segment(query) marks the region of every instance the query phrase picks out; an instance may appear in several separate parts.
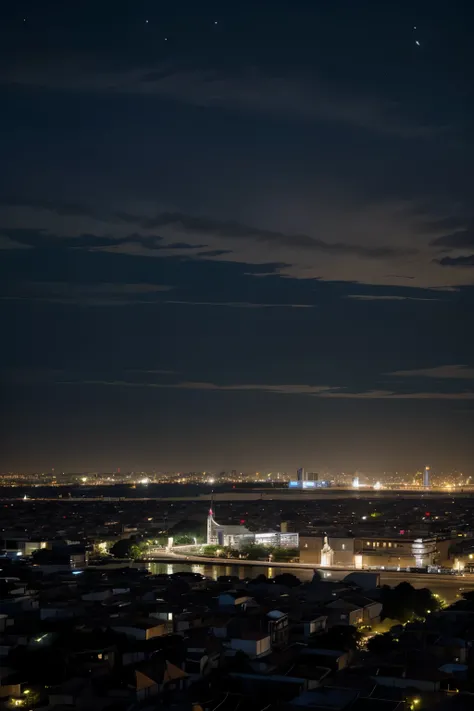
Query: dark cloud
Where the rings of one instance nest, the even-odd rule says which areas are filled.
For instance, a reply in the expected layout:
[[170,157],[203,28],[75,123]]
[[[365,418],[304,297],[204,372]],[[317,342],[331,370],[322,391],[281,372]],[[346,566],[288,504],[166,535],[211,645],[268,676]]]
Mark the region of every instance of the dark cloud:
[[75,304],[85,306],[115,306],[150,303],[159,303],[155,300],[150,300],[151,296],[170,291],[173,287],[165,285],[139,283],[135,284],[119,283],[85,283],[63,282],[12,283],[5,284],[6,292],[0,298],[1,300],[42,301],[52,303]]
[[235,221],[219,221],[211,218],[193,216],[181,213],[162,213],[150,218],[142,218],[138,216],[118,212],[117,217],[129,222],[137,222],[145,229],[154,229],[166,227],[173,227],[198,234],[209,235],[231,239],[247,239],[270,244],[274,243],[287,247],[298,249],[316,251],[337,255],[344,254],[375,259],[384,259],[395,257],[416,255],[419,251],[414,248],[401,248],[393,246],[385,246],[369,247],[361,245],[338,242],[328,242],[315,237],[303,234],[288,234],[281,232],[268,230],[241,224]]
[[447,256],[442,258],[443,259],[436,260],[440,265],[444,267],[467,268],[474,267],[474,254],[466,256],[452,257]]
[[[263,274],[265,265],[279,263],[281,275],[306,279],[353,281],[370,284],[407,285],[416,280],[416,288],[454,287],[465,283],[465,277],[459,269],[448,270],[433,257],[434,250],[426,233],[427,225],[420,229],[415,206],[396,202],[382,206],[370,205],[339,212],[336,205],[330,206],[319,200],[312,227],[317,234],[271,229],[236,220],[227,220],[174,211],[153,212],[150,204],[140,212],[89,207],[85,204],[61,203],[56,208],[51,201],[22,201],[11,198],[3,208],[3,234],[16,242],[32,247],[87,250],[127,256],[162,258],[178,254],[184,258],[199,260],[231,261],[258,265]],[[408,271],[386,274],[388,263]],[[389,236],[385,245],[381,239],[382,233]],[[410,296],[401,292],[397,296]]]
[[464,365],[445,365],[430,368],[396,371],[389,374],[390,375],[400,377],[405,377],[445,379],[463,380],[464,379],[474,379],[474,368]]
[[459,230],[454,232],[440,237],[432,241],[431,245],[438,247],[444,247],[448,249],[457,249],[474,248],[474,228],[467,229]]
[[435,297],[431,298],[427,297],[426,298],[422,297],[408,296],[403,295],[387,294],[383,295],[379,294],[350,294],[345,297],[348,298],[363,301],[414,301],[435,302],[440,300]]
[[331,388],[328,386],[316,386],[300,384],[295,385],[289,384],[276,385],[270,384],[237,384],[219,385],[209,382],[189,382],[171,383],[143,382],[119,380],[114,381],[110,380],[91,380],[89,381],[60,381],[60,384],[67,385],[79,384],[112,386],[115,387],[174,389],[185,390],[251,392],[257,391],[276,394],[297,395],[316,395]]
[[269,303],[234,302],[215,302],[209,301],[205,302],[199,301],[191,302],[193,301],[166,300],[166,303],[171,304],[191,306],[205,306],[218,307],[241,308],[257,309],[268,308],[302,308],[306,309],[311,308],[315,308],[318,306],[314,304],[303,304]]
[[173,383],[151,382],[142,382],[119,380],[90,380],[86,381],[59,381],[63,385],[87,385],[129,388],[170,389],[195,391],[218,392],[261,392],[280,395],[306,396],[341,399],[382,400],[474,400],[474,391],[454,392],[406,392],[402,393],[388,390],[369,390],[357,392],[351,392],[346,389],[327,385],[285,384],[217,384],[210,382],[186,382]]
[[373,390],[364,392],[344,392],[346,393],[333,392],[321,393],[320,397],[345,399],[370,400],[427,400],[468,401],[474,400],[474,391],[458,392],[451,393],[447,392],[421,392],[399,393],[392,391]]
[[154,66],[129,66],[125,69],[112,69],[95,56],[63,54],[55,58],[50,55],[48,59],[37,59],[34,66],[18,61],[0,74],[0,83],[10,86],[58,90],[76,93],[88,92],[156,97],[204,108],[245,111],[309,121],[335,122],[367,131],[407,138],[431,138],[450,129],[448,125],[426,120],[415,114],[411,114],[400,101],[361,90],[357,92],[340,82],[336,90],[320,77],[286,72],[276,74],[254,66],[251,70],[230,71],[199,68],[189,69],[168,63]]
[[7,235],[0,235],[0,250],[10,250],[26,249],[30,246],[23,243],[12,239]]

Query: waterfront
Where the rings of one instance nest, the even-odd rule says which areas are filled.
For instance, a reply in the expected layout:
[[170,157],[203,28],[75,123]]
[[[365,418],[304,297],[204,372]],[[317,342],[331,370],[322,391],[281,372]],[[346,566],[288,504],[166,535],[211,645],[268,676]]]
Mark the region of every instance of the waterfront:
[[[165,562],[151,562],[146,564],[147,569],[153,574],[169,574],[186,571],[198,573],[215,580],[220,576],[236,576],[240,578],[254,578],[261,574],[265,575],[270,578],[283,573],[291,573],[305,583],[312,579],[314,571],[310,568],[292,567],[245,566],[236,564]],[[435,574],[426,575],[413,573],[389,573],[380,571],[380,585],[395,586],[402,582],[407,581],[416,588],[428,588],[449,604],[455,602],[460,596],[462,591],[474,590],[474,575],[466,576],[439,576]],[[346,570],[319,571],[324,579],[334,581],[343,580],[351,571]]]
[[390,488],[378,490],[368,487],[358,489],[339,487],[321,488],[304,491],[294,491],[280,485],[276,487],[244,486],[240,487],[200,485],[196,484],[151,484],[136,485],[118,484],[86,486],[80,485],[60,485],[54,486],[36,485],[6,486],[0,487],[0,501],[24,500],[33,501],[61,501],[78,503],[82,502],[107,501],[111,502],[148,500],[165,501],[197,501],[208,502],[211,497],[216,501],[254,502],[263,501],[294,501],[303,502],[322,500],[363,500],[374,501],[397,500],[424,500],[464,498],[472,498],[474,492],[473,488],[435,488],[424,490],[420,488]]

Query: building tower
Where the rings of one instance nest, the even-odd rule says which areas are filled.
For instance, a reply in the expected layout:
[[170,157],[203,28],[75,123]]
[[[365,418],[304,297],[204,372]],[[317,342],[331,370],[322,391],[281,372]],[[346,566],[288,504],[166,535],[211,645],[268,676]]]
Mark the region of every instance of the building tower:
[[207,545],[217,544],[217,525],[214,519],[213,504],[213,493],[211,496],[210,506],[207,519]]
[[330,547],[327,536],[324,536],[323,542],[323,546],[321,550],[321,567],[330,567],[333,565],[334,555],[334,550]]
[[423,473],[423,485],[426,489],[430,487],[430,467],[426,466]]

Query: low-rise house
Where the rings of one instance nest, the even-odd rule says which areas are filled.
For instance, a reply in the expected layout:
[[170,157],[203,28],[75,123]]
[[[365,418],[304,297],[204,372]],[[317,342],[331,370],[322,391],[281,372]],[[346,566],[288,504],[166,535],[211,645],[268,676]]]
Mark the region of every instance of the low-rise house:
[[110,628],[114,631],[125,635],[128,637],[139,640],[149,640],[153,638],[162,636],[166,634],[165,624],[149,618],[143,619],[135,618],[125,619],[110,620]]
[[363,623],[363,608],[341,598],[339,598],[325,605],[325,609],[327,612],[329,626],[340,625],[347,625],[356,626]]
[[0,667],[0,698],[3,698],[11,696],[15,697],[19,697],[21,692],[21,684],[18,680],[18,676],[13,669],[6,667]]
[[234,591],[229,591],[222,593],[218,596],[218,601],[219,607],[230,608],[236,610],[245,611],[248,605],[253,599],[253,598],[244,594],[240,592]]
[[105,589],[91,590],[86,592],[81,595],[81,599],[85,602],[104,602],[112,597],[113,593],[111,588],[103,588]]
[[352,707],[358,696],[358,692],[350,690],[325,686],[324,687],[306,691],[293,699],[290,703],[291,707],[297,709],[306,708],[336,711],[343,711]]
[[183,668],[189,676],[191,681],[197,680],[206,676],[219,667],[222,659],[223,651],[222,643],[215,638],[202,634],[195,634],[184,640],[185,648],[185,658]]
[[380,686],[390,686],[408,689],[416,689],[421,692],[438,692],[442,687],[442,683],[450,679],[449,675],[436,669],[423,666],[394,664],[393,665],[385,664],[376,668],[371,675],[372,680]]
[[472,648],[472,641],[467,641],[459,637],[440,636],[428,649],[430,653],[434,654],[436,657],[445,662],[453,662],[463,664],[467,663],[469,661]]
[[228,645],[230,649],[243,652],[252,659],[267,654],[271,651],[271,638],[269,634],[263,631],[243,630],[237,638],[237,636],[233,637],[228,640]]
[[301,659],[305,660],[312,659],[316,665],[330,668],[334,671],[340,671],[348,666],[352,659],[352,653],[341,650],[336,650],[321,648],[306,648],[301,651]]
[[290,632],[290,639],[293,641],[299,641],[308,639],[314,635],[325,632],[327,628],[327,623],[328,619],[327,615],[318,615],[316,616],[301,617],[296,621],[291,621]]
[[187,685],[189,677],[187,673],[178,667],[165,660],[163,663],[150,661],[139,665],[135,670],[135,681],[134,688],[137,701],[143,701],[148,698],[155,697],[166,691],[174,691],[183,690]]
[[374,625],[379,624],[381,620],[382,608],[383,607],[382,603],[356,593],[349,594],[343,594],[340,598],[350,605],[355,609],[362,609],[362,622],[366,625]]
[[288,615],[278,610],[273,610],[266,614],[267,620],[267,627],[271,640],[272,645],[280,645],[288,643],[289,633],[289,622]]

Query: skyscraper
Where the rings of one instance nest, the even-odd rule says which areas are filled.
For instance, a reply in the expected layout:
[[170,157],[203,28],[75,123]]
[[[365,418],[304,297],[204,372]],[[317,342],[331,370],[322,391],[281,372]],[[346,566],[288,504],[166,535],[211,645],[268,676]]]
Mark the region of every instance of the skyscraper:
[[426,466],[424,470],[423,477],[423,485],[426,489],[430,487],[430,467]]

